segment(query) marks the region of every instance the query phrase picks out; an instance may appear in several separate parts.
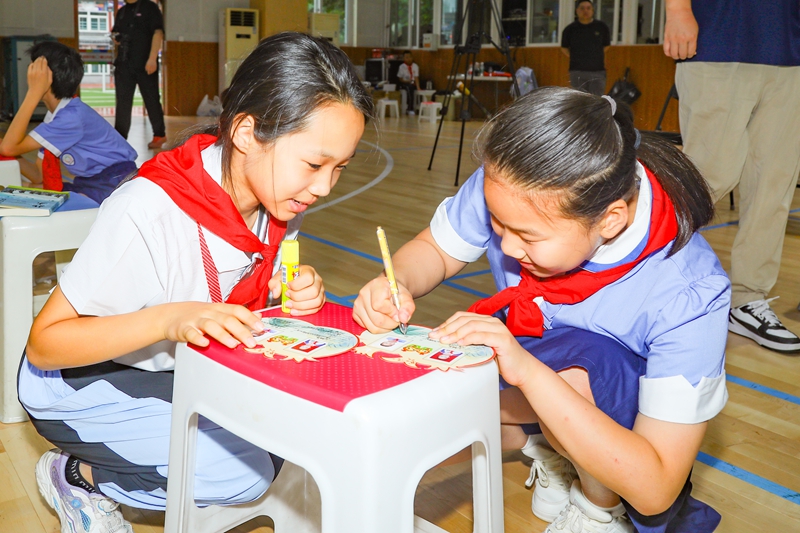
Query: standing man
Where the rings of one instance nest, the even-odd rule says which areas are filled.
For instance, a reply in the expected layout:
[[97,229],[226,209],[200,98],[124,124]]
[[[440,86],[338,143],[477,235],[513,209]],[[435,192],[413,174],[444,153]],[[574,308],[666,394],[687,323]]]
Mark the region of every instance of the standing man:
[[725,197],[738,184],[740,193],[740,221],[731,252],[732,307],[729,318],[729,331],[745,336],[772,350],[785,353],[800,351],[800,338],[783,326],[766,299],[778,278],[785,230],[800,168],[800,13],[797,0],[775,0],[768,2],[745,0],[667,0],[664,51],[671,58],[688,60],[678,63],[676,73],[683,150],[690,156],[711,186],[715,200]]
[[607,25],[601,21],[594,20],[594,6],[590,0],[578,0],[575,11],[577,20],[567,26],[562,33],[561,51],[570,58],[569,67],[570,83],[571,87],[596,95],[604,95],[606,86],[606,72],[604,62],[604,56],[606,49],[611,45],[610,32]]
[[415,114],[414,107],[414,95],[416,90],[420,90],[419,73],[419,68],[417,64],[413,62],[413,57],[410,51],[406,51],[403,56],[404,62],[399,66],[397,74],[400,84],[400,89],[407,91],[407,112],[410,116]]
[[153,130],[153,140],[148,144],[148,148],[155,149],[161,148],[166,141],[166,136],[163,111],[160,101],[158,75],[158,56],[164,37],[163,17],[157,5],[152,0],[125,0],[126,4],[119,10],[112,30],[117,46],[117,56],[115,62],[116,108],[115,128],[126,140],[130,129],[132,108],[135,89],[138,84]]

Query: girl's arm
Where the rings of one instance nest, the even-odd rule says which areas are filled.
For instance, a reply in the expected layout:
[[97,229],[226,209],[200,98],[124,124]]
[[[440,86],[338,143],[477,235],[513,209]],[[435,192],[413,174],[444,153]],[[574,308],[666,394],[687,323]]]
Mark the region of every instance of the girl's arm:
[[410,320],[415,308],[413,300],[428,293],[444,281],[461,271],[467,263],[455,259],[441,249],[432,236],[430,228],[426,228],[416,237],[404,245],[394,254],[392,259],[401,300],[401,309],[399,313],[392,303],[388,281],[383,274],[368,283],[359,291],[359,295],[354,304],[353,318],[362,326],[372,332],[381,332],[393,329],[401,322],[406,323]]
[[538,417],[571,458],[602,484],[625,499],[642,514],[651,515],[663,512],[674,502],[684,485],[698,452],[708,423],[688,424],[669,423],[638,414],[633,431],[619,425],[579,393],[555,372],[530,354],[521,346],[501,321],[496,318],[468,313],[458,313],[433,332],[431,337],[447,343],[484,344],[495,348],[501,373],[507,382],[521,390]]
[[109,360],[164,340],[193,343],[198,346],[207,346],[209,342],[203,335],[207,334],[232,349],[242,342],[249,347],[255,346],[251,331],[261,331],[263,327],[259,316],[238,305],[197,302],[167,303],[125,314],[100,317],[79,315],[57,286],[33,324],[26,350],[28,360],[35,366],[43,370],[54,370],[88,365]]

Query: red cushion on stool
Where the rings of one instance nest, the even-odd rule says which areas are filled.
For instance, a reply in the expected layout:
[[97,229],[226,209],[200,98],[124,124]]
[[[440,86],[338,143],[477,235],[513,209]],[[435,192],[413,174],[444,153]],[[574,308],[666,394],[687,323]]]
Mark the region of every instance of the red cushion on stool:
[[[207,348],[189,346],[222,365],[277,389],[335,410],[342,411],[351,400],[396,386],[426,374],[431,370],[412,369],[403,364],[385,362],[377,355],[372,358],[350,351],[340,355],[301,363],[290,360],[270,359],[260,354],[252,354],[245,351],[242,345],[232,350],[213,340]],[[312,324],[342,329],[358,336],[365,330],[353,321],[351,308],[327,302],[319,313],[299,318]],[[264,312],[262,316],[287,316],[277,308]]]

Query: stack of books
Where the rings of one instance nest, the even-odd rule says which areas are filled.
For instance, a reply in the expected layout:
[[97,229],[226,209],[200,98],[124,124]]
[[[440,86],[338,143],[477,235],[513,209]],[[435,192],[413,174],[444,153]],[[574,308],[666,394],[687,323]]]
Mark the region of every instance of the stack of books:
[[48,216],[62,205],[69,197],[69,192],[61,192],[13,186],[0,187],[0,216]]

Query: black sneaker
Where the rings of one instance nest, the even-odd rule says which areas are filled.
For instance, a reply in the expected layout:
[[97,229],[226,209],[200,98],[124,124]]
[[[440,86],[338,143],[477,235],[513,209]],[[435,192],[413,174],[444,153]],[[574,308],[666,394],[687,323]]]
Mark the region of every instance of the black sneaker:
[[728,331],[750,338],[761,345],[772,350],[784,353],[800,352],[800,337],[786,329],[770,307],[769,302],[776,298],[772,298],[768,300],[763,299],[754,301],[742,306],[730,309]]

